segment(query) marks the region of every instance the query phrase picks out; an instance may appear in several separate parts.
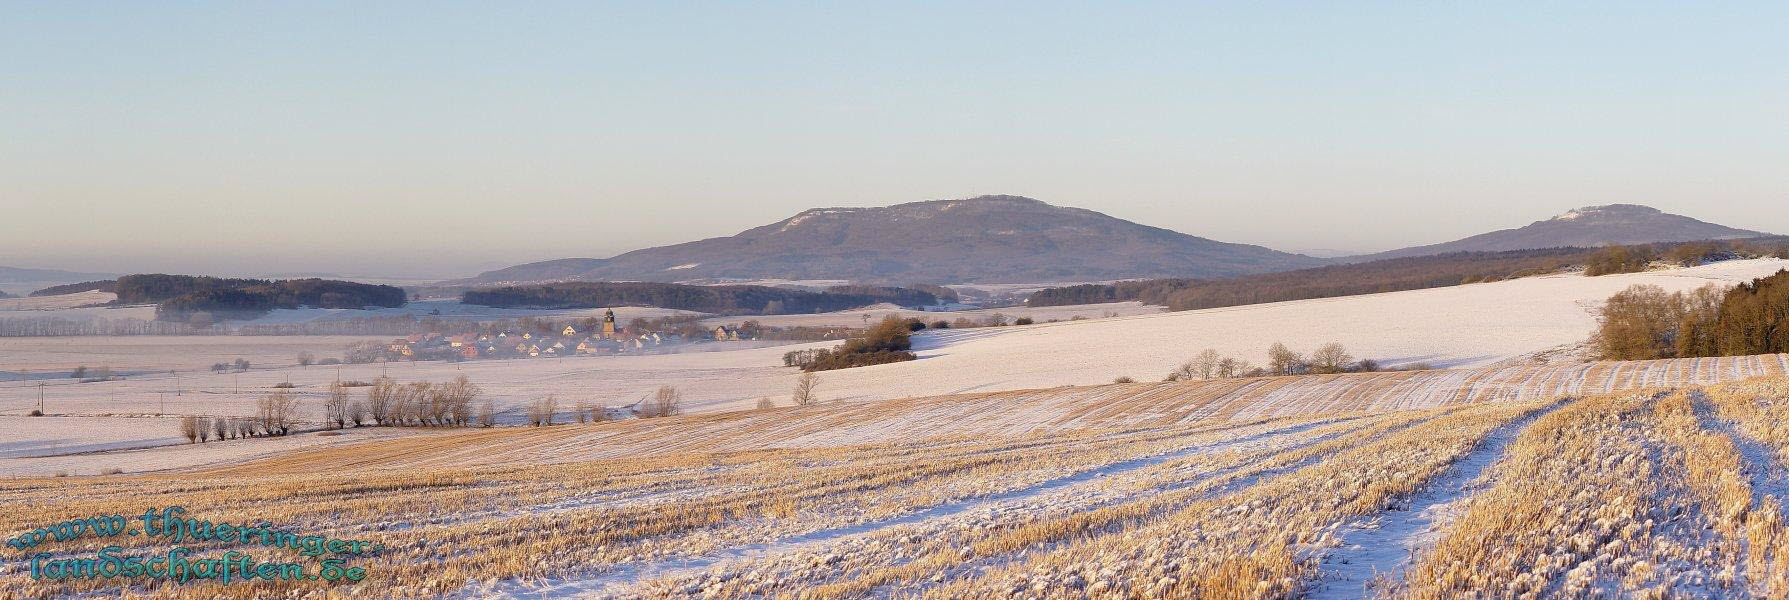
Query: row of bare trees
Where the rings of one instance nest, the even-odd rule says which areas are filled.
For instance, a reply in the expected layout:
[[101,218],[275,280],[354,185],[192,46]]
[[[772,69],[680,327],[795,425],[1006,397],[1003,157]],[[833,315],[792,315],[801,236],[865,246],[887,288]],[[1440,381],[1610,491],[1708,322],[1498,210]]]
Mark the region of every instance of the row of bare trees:
[[214,440],[240,439],[249,437],[286,435],[291,432],[297,420],[298,402],[295,396],[285,390],[277,390],[257,400],[257,414],[253,417],[224,417],[184,416],[180,422],[180,434],[191,443],[201,443]]
[[[400,384],[387,377],[376,378],[368,390],[365,403],[365,414],[377,425],[467,426],[474,422],[473,403],[483,392],[463,375],[444,383],[422,381]],[[342,412],[329,414],[329,420],[339,427],[348,422],[346,417],[357,412],[346,399],[346,391],[338,393],[332,385],[331,395],[325,407],[342,406]]]
[[1254,365],[1248,361],[1222,355],[1212,348],[1204,350],[1169,373],[1163,381],[1181,381],[1220,378],[1226,378],[1379,371],[1379,363],[1370,359],[1355,360],[1342,344],[1333,342],[1322,345],[1308,357],[1291,349],[1282,343],[1276,342],[1268,350],[1268,365],[1263,367]]

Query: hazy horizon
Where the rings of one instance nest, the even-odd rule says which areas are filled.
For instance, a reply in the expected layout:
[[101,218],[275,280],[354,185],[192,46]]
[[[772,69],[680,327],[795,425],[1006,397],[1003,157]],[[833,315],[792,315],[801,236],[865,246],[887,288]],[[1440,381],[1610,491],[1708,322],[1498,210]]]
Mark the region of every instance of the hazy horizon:
[[1631,202],[1738,228],[1789,234],[1789,180],[1779,171],[1789,160],[1789,72],[1781,68],[1789,6],[1774,3],[1431,6],[940,4],[888,6],[533,4],[529,6],[186,3],[171,5],[10,4],[0,8],[0,49],[14,60],[0,89],[0,266],[92,271],[251,274],[314,272],[437,280],[535,260],[596,256],[735,233],[818,206],[874,206],[988,194],[1022,195],[1208,238],[1287,250],[1375,251],[1444,241],[1525,224],[1582,206]]

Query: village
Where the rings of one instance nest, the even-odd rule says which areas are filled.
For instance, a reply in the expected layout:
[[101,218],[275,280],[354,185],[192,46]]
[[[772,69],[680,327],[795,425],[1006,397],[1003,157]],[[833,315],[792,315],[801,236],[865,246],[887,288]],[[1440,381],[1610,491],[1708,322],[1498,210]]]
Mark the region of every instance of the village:
[[513,328],[491,333],[417,333],[382,344],[362,344],[348,349],[347,363],[413,360],[432,360],[453,361],[491,359],[546,358],[629,354],[651,354],[676,345],[708,341],[736,341],[757,339],[749,328],[744,334],[740,328],[721,325],[708,330],[690,331],[646,331],[643,327],[618,327],[614,310],[607,310],[599,324],[580,329],[577,323],[562,324],[545,332],[523,328]]

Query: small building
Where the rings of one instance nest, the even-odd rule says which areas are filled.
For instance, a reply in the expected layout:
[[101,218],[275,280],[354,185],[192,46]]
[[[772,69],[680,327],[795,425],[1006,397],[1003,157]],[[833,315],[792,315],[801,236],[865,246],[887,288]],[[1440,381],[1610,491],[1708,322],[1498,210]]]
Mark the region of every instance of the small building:
[[578,333],[577,329],[571,325],[567,325],[561,330],[560,334],[565,337],[571,337],[576,336]]

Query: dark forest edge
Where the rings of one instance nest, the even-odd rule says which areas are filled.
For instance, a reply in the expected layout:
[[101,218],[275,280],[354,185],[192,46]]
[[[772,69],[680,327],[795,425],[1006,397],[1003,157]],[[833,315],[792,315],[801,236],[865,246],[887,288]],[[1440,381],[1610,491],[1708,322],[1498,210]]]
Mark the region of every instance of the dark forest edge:
[[1048,288],[1034,293],[1025,304],[1038,307],[1137,301],[1178,311],[1444,287],[1558,273],[1581,269],[1591,276],[1644,270],[1658,260],[1688,266],[1719,259],[1770,256],[1789,259],[1789,237],[1774,236],[1761,238],[1585,248],[1572,247],[1494,252],[1467,252],[1400,258],[1213,280],[1179,278],[1129,281]]
[[706,286],[645,282],[564,282],[557,283],[476,289],[465,292],[462,297],[463,303],[501,308],[573,309],[624,306],[647,306],[719,314],[800,314],[843,310],[881,303],[889,303],[911,307],[936,305],[939,299],[932,293],[910,288],[858,285],[836,286],[820,292],[753,285]]
[[276,309],[317,308],[344,309],[363,309],[369,307],[397,308],[406,304],[407,294],[399,287],[320,279],[271,280],[159,274],[139,274],[121,277],[114,284],[117,305],[157,304],[156,318],[161,321],[203,324],[232,319],[252,319]]

